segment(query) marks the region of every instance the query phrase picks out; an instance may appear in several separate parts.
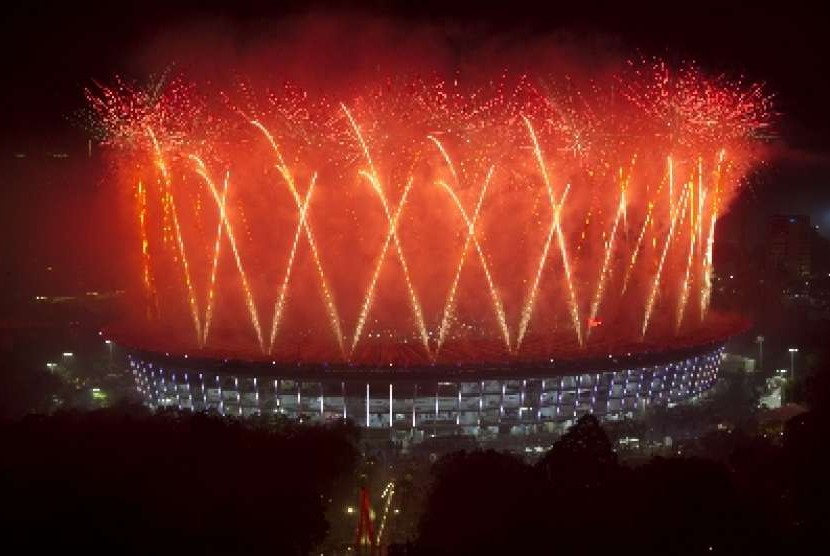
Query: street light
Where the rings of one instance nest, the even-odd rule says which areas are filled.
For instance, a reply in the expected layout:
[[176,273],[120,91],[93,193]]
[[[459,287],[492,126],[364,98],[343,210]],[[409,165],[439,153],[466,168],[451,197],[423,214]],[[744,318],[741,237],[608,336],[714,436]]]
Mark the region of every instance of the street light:
[[791,388],[793,387],[795,382],[794,367],[794,358],[795,354],[799,351],[798,348],[790,348],[788,349],[790,356],[790,375],[789,379],[791,384]]
[[756,338],[756,343],[758,344],[759,354],[759,358],[758,369],[759,371],[763,370],[763,343],[765,339],[763,335],[758,335]]
[[112,340],[106,338],[105,343],[109,350],[109,366],[108,370],[112,372],[113,366],[113,344]]

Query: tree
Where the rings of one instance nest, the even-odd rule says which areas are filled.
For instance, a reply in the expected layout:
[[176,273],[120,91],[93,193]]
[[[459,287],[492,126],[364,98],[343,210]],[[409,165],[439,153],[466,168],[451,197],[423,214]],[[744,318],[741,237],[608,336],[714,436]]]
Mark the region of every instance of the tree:
[[766,553],[775,549],[777,540],[772,522],[767,519],[766,508],[754,506],[754,498],[736,484],[733,474],[722,463],[694,458],[674,458],[666,459],[658,457],[631,472],[625,515],[620,517],[630,530],[641,530],[636,539],[638,552],[644,554],[752,554]]
[[4,447],[0,461],[0,488],[4,494],[4,503],[0,509],[0,522],[5,526],[4,543],[36,554],[59,550],[74,553],[132,554],[166,553],[237,554],[306,554],[323,539],[328,527],[324,515],[325,506],[337,482],[352,479],[357,455],[351,430],[341,426],[313,427],[281,423],[276,427],[197,414],[136,412],[110,409],[86,413],[59,413],[53,416],[32,417],[0,426],[0,442]]
[[0,415],[0,419],[10,419],[19,418],[29,413],[47,413],[54,408],[53,395],[65,395],[68,389],[60,378],[43,368],[28,363],[15,356],[16,354],[0,352]]
[[574,487],[585,488],[596,487],[610,478],[618,468],[616,455],[607,436],[596,418],[590,414],[582,417],[557,441],[536,466],[544,474],[545,478],[560,487],[570,488]]
[[423,554],[472,554],[523,553],[529,549],[528,542],[534,540],[526,534],[538,516],[538,494],[541,486],[538,476],[532,468],[513,455],[492,451],[455,452],[442,458],[434,465],[432,487],[419,524],[418,551]]

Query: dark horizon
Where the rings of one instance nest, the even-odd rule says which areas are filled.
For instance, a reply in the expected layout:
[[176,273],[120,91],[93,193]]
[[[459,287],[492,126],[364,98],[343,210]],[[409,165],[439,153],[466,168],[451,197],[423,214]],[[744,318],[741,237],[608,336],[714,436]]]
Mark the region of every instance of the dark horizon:
[[830,110],[821,93],[827,90],[830,67],[823,43],[823,25],[812,9],[752,8],[699,3],[696,10],[678,15],[666,4],[585,7],[547,5],[537,2],[455,2],[450,5],[429,0],[414,6],[389,1],[324,1],[309,7],[303,2],[288,1],[276,6],[269,2],[251,1],[231,5],[213,0],[206,2],[183,1],[171,7],[158,2],[125,2],[116,10],[72,5],[43,3],[38,7],[10,8],[3,22],[2,47],[8,85],[2,92],[2,106],[11,119],[6,125],[6,138],[30,128],[49,129],[83,105],[83,90],[95,80],[108,81],[116,74],[138,79],[147,78],[136,62],[138,56],[160,36],[200,26],[226,32],[237,45],[269,35],[276,23],[317,14],[387,19],[404,27],[414,25],[464,30],[463,39],[479,40],[496,37],[519,41],[547,36],[629,53],[660,56],[672,62],[695,61],[708,71],[765,83],[775,95],[777,109],[786,116],[781,131],[792,148],[825,154],[830,141],[824,132],[830,128]]

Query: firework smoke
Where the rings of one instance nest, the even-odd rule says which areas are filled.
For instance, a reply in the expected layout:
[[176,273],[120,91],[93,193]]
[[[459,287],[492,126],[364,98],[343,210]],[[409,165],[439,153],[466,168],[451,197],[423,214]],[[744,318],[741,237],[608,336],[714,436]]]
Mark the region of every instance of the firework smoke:
[[659,60],[642,60],[577,78],[566,70],[506,71],[482,81],[482,71],[466,81],[463,72],[392,72],[324,87],[307,87],[275,78],[237,78],[225,87],[180,75],[150,90],[117,81],[90,91],[89,98],[124,187],[133,192],[136,238],[136,287],[143,291],[139,326],[156,330],[165,343],[181,350],[240,355],[286,361],[445,362],[470,359],[527,360],[573,351],[607,350],[693,334],[705,325],[709,306],[715,224],[762,153],[757,136],[770,124],[770,101],[760,87],[709,77],[691,65],[673,69]]

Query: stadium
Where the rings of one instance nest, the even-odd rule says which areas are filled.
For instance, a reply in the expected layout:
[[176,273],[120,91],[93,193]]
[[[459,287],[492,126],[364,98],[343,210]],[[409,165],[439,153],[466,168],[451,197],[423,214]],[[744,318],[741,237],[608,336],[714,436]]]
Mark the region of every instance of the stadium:
[[651,353],[635,353],[591,359],[551,360],[543,364],[510,366],[476,365],[420,369],[333,367],[288,367],[274,363],[201,359],[132,350],[128,362],[137,387],[149,407],[208,412],[237,417],[278,415],[301,422],[323,423],[349,418],[359,426],[376,429],[392,429],[421,438],[425,435],[453,435],[491,436],[501,433],[520,435],[562,431],[584,414],[593,414],[601,420],[635,418],[652,405],[672,406],[678,403],[695,400],[715,384],[723,352],[723,340],[687,348]]

